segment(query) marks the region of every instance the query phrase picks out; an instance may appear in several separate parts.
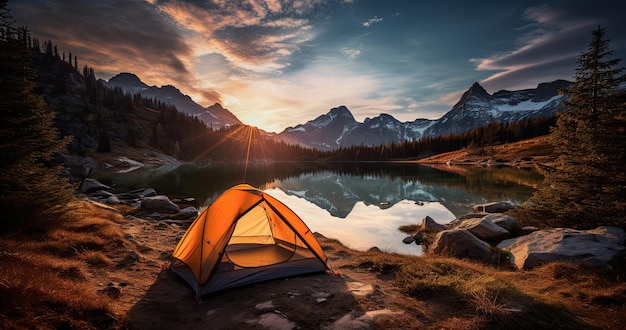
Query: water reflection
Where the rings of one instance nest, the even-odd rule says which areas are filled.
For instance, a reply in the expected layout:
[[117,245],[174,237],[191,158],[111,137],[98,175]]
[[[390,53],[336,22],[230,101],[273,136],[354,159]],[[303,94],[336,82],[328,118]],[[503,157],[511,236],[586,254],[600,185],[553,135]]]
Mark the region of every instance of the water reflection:
[[367,205],[363,202],[357,202],[353,207],[349,215],[342,219],[337,218],[308,200],[293,195],[289,195],[279,188],[264,190],[281,201],[297,213],[306,223],[312,231],[321,233],[326,236],[337,239],[347,246],[357,250],[367,250],[373,247],[377,247],[384,251],[412,255],[419,255],[422,251],[420,245],[402,243],[402,239],[408,235],[397,230],[400,226],[413,223],[420,223],[425,216],[430,216],[438,222],[444,224],[454,220],[455,216],[440,203],[436,202],[430,203],[416,203],[412,201],[404,200],[398,201],[392,205],[382,208],[377,205]]
[[[452,167],[426,167],[413,164],[367,163],[334,164],[296,163],[252,164],[245,169],[246,177],[245,182],[265,190],[282,201],[302,217],[312,230],[337,239],[356,249],[367,249],[374,246],[384,250],[406,254],[418,254],[422,251],[416,245],[404,245],[401,241],[406,235],[397,230],[400,225],[418,223],[427,215],[441,223],[449,222],[459,215],[469,212],[473,205],[486,202],[506,200],[518,204],[523,203],[541,183],[544,178],[535,171],[508,167],[498,168]],[[128,173],[100,172],[96,177],[106,184],[114,185],[119,192],[151,186],[159,193],[175,198],[194,197],[199,207],[208,205],[225,190],[243,181],[243,164],[211,164],[202,166],[184,165],[170,171],[156,171],[142,168]]]

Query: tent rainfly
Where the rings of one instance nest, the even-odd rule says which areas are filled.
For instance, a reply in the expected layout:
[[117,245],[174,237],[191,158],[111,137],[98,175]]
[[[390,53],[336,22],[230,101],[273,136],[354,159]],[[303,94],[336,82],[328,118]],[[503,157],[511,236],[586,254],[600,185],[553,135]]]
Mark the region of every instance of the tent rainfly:
[[288,207],[273,197],[247,184],[239,184],[226,191],[220,196],[195,219],[177,245],[173,253],[170,268],[182,277],[196,293],[196,298],[217,291],[267,280],[328,270],[324,252],[314,235],[302,220]]

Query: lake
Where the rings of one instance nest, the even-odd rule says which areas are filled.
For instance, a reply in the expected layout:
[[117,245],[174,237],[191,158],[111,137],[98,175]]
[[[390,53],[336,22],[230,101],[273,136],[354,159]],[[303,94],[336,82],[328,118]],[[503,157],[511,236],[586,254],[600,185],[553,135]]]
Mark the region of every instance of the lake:
[[237,184],[245,182],[261,189],[283,202],[304,220],[311,230],[339,240],[349,247],[359,250],[366,250],[375,246],[384,251],[412,255],[421,255],[421,247],[414,244],[405,245],[401,240],[408,235],[399,231],[397,227],[421,222],[424,217],[429,216],[438,222],[444,224],[463,214],[471,212],[472,205],[495,201],[509,201],[515,204],[520,204],[527,200],[543,181],[543,177],[534,170],[509,167],[438,166],[434,167],[403,163],[347,163],[319,164],[315,163],[233,164],[182,165],[174,168],[158,169],[141,168],[127,173],[108,171],[96,173],[95,177],[104,183],[115,187],[118,193],[140,188],[151,187],[161,194],[174,198],[195,198],[194,205],[200,208],[208,205],[224,191]]

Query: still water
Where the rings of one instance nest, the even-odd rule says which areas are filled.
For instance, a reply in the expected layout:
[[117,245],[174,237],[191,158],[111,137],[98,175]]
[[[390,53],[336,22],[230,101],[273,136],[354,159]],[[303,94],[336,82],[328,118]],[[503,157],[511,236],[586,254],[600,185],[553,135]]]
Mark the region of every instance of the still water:
[[398,226],[419,223],[424,217],[429,216],[439,223],[446,223],[463,214],[470,212],[473,205],[493,201],[509,201],[515,204],[520,204],[527,200],[543,181],[543,177],[533,170],[508,167],[429,167],[413,164],[367,163],[334,164],[296,163],[272,164],[234,164],[182,165],[175,168],[161,169],[140,169],[129,172],[99,172],[96,177],[104,183],[114,186],[117,192],[126,192],[134,189],[150,187],[171,198],[194,198],[197,207],[207,206],[225,190],[242,182],[248,183],[265,191],[280,200],[298,214],[312,230],[340,240],[343,244],[358,250],[366,250],[375,246],[384,251],[415,255],[421,254],[421,247],[413,244],[406,245],[401,241],[407,235],[399,231]]

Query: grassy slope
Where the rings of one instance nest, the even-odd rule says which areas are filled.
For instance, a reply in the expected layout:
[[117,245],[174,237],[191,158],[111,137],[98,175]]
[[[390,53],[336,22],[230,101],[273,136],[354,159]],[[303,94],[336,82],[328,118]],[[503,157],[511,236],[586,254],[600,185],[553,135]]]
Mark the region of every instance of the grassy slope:
[[446,163],[457,164],[474,164],[481,165],[491,163],[504,163],[512,165],[525,166],[531,166],[535,163],[550,163],[553,149],[548,142],[548,136],[543,136],[518,142],[505,144],[492,147],[472,149],[463,149],[451,152],[439,154],[419,160],[420,163],[431,164],[442,164]]

